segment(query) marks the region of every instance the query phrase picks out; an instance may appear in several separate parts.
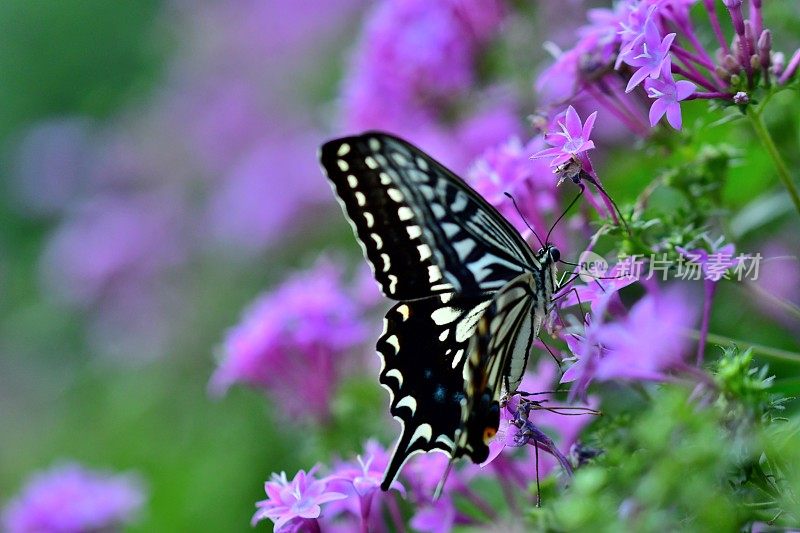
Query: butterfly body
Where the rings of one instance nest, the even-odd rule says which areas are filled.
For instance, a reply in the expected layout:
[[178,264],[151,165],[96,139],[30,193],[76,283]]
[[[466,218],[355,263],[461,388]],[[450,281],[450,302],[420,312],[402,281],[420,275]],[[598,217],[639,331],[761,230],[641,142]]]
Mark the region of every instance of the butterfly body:
[[457,176],[410,143],[384,133],[372,132],[327,142],[321,149],[320,160],[385,296],[398,302],[388,311],[377,349],[382,361],[380,382],[390,393],[390,411],[404,426],[381,486],[386,490],[406,461],[413,453],[438,450],[456,458],[466,455],[476,462],[483,462],[488,454],[488,444],[499,426],[499,400],[502,394],[515,392],[556,288],[555,269],[559,251],[549,244],[534,254],[520,234],[489,204]]

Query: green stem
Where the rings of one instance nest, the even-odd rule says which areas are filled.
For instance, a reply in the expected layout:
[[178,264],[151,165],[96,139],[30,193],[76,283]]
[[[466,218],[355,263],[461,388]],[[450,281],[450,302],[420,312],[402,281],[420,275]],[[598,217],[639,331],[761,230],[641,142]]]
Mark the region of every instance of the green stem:
[[777,148],[763,120],[761,113],[749,108],[746,113],[749,118],[755,132],[760,141],[769,154],[776,168],[779,177],[784,186],[787,190],[795,206],[796,210],[800,213],[800,194],[790,174],[787,166]]
[[[800,363],[800,353],[780,349],[753,343],[744,340],[731,338],[726,336],[709,333],[707,335],[707,342],[722,345],[727,345],[748,346],[756,353],[766,357]],[[697,330],[686,330],[688,336],[696,340],[700,338],[700,332]]]

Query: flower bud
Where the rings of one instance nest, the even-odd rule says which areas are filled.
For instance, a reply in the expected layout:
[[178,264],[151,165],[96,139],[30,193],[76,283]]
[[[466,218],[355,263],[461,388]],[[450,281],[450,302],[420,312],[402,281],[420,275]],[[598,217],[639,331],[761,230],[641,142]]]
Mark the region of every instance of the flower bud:
[[761,61],[759,57],[760,56],[753,54],[750,58],[750,63],[749,61],[750,66],[753,70],[757,70],[759,69],[761,65]]
[[734,95],[733,99],[734,103],[738,104],[739,105],[743,105],[749,103],[749,96],[746,92],[740,91]]
[[761,68],[767,70],[770,65],[770,55],[772,42],[770,30],[766,29],[760,35],[757,46]]
[[776,52],[771,55],[771,60],[772,68],[771,66],[772,73],[776,75],[780,75],[783,71],[785,67],[785,56],[783,52]]
[[730,84],[734,86],[738,86],[741,82],[741,78],[739,74],[733,74],[730,80]]
[[731,74],[732,73],[720,66],[716,66],[715,69],[715,74],[721,79],[725,81],[730,81]]
[[730,54],[728,54],[723,57],[722,65],[728,72],[733,73],[738,72],[741,68],[741,66],[734,56]]

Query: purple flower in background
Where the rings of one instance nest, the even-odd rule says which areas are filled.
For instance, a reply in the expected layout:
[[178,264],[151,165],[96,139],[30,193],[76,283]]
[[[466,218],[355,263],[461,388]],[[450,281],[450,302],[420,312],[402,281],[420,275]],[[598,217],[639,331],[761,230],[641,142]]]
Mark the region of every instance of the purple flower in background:
[[541,150],[533,155],[532,159],[551,158],[550,167],[557,167],[571,160],[574,156],[595,148],[594,144],[590,137],[598,112],[593,112],[583,124],[574,106],[569,106],[563,118],[557,119],[557,126],[560,131],[550,132],[545,136],[545,140],[552,148]]
[[636,38],[629,51],[623,54],[622,60],[629,65],[638,69],[632,75],[624,92],[630,92],[646,78],[659,78],[662,69],[669,66],[670,58],[669,54],[672,43],[676,37],[676,33],[671,33],[662,38],[653,17],[648,19],[644,26],[642,34]]
[[133,195],[120,195],[97,197],[80,205],[56,230],[47,243],[40,264],[45,290],[74,305],[89,306],[118,291],[130,286],[141,287],[168,268],[178,264],[183,259],[185,251],[181,239],[182,227],[180,202],[169,194]]
[[512,194],[526,219],[535,228],[546,228],[545,215],[554,211],[557,205],[556,189],[551,170],[545,161],[531,161],[528,154],[542,147],[541,137],[537,137],[525,146],[516,136],[505,142],[488,149],[471,165],[466,174],[466,181],[482,196],[502,213],[508,221],[520,231],[527,231],[526,225],[506,194]]
[[[242,154],[230,168],[222,180],[213,187],[207,213],[207,223],[210,227],[209,234],[216,238],[217,243],[234,244],[244,250],[260,250],[289,235],[298,233],[318,220],[320,208],[308,209],[316,205],[331,205],[329,188],[320,177],[314,154],[323,135],[317,132],[309,132],[303,134],[261,139]],[[296,216],[301,211],[304,216]]]
[[266,499],[255,503],[258,509],[251,520],[253,525],[265,519],[273,520],[275,533],[294,533],[320,531],[318,520],[322,513],[321,505],[346,498],[345,494],[330,490],[328,480],[315,479],[316,466],[307,473],[302,470],[298,471],[292,481],[288,481],[285,472],[279,474],[272,474],[271,479],[265,483]]
[[679,287],[664,291],[650,292],[637,302],[624,318],[608,323],[603,317],[612,293],[594,308],[590,323],[586,326],[584,336],[577,338],[567,336],[565,340],[577,360],[563,375],[561,382],[575,382],[573,395],[582,395],[591,380],[663,380],[666,376],[666,371],[679,366],[683,361],[689,343],[686,332],[694,325],[698,310]]
[[693,94],[697,86],[692,82],[685,80],[675,81],[669,68],[665,64],[660,79],[647,79],[644,86],[648,97],[655,100],[651,106],[649,114],[650,125],[654,127],[665,113],[669,123],[675,130],[680,130],[682,126],[681,108],[679,102],[686,99]]
[[[495,130],[476,126],[470,119],[483,112],[463,114],[456,117],[444,113],[475,89],[477,59],[482,46],[495,35],[504,18],[505,8],[500,0],[445,0],[433,3],[422,0],[386,0],[376,4],[369,14],[343,85],[342,110],[343,130],[383,129],[407,138],[459,172],[486,144],[475,147],[471,140],[486,140],[486,134]],[[519,127],[515,124],[512,131],[504,129],[501,136],[491,135],[492,144],[512,134]],[[457,140],[467,143],[463,147]]]
[[445,495],[435,502],[429,502],[419,506],[410,521],[411,527],[416,531],[428,533],[446,533],[450,532],[456,523],[458,515],[453,499],[449,496]]
[[216,394],[223,394],[233,383],[242,382],[265,389],[284,409],[289,416],[311,415],[324,420],[329,413],[330,401],[339,376],[345,370],[341,356],[364,340],[367,328],[362,318],[362,310],[355,302],[354,298],[343,285],[341,268],[328,260],[321,260],[308,271],[297,273],[272,292],[263,295],[248,308],[241,323],[228,332],[221,348],[222,356],[219,366],[211,379],[210,388]]
[[3,512],[3,530],[9,533],[32,533],[36,532],[75,533],[90,531],[108,531],[120,529],[123,525],[132,521],[143,506],[145,499],[143,486],[138,477],[130,474],[113,474],[108,472],[89,470],[76,463],[68,463],[34,474],[18,496],[9,502]]

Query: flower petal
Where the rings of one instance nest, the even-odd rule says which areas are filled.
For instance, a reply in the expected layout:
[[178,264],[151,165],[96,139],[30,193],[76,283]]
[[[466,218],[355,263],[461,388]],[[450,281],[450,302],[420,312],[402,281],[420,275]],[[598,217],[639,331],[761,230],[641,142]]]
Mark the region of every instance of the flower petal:
[[651,127],[655,126],[663,116],[666,113],[668,105],[666,101],[662,99],[656,99],[653,103],[650,109],[649,114],[650,123]]
[[565,122],[566,130],[571,137],[576,138],[581,136],[582,131],[582,127],[580,118],[577,112],[574,107],[570,105],[566,112]]
[[632,75],[630,80],[626,87],[625,92],[628,93],[630,92],[644,80],[648,75],[651,69],[648,67],[641,67]]
[[697,85],[687,80],[681,80],[676,83],[676,100],[680,101],[684,100],[694,93]]
[[586,141],[590,140],[592,130],[598,113],[596,111],[590,114],[583,126],[582,133],[582,138]]
[[682,126],[682,119],[680,105],[675,102],[668,104],[666,111],[667,119],[670,125],[676,130],[680,130]]

